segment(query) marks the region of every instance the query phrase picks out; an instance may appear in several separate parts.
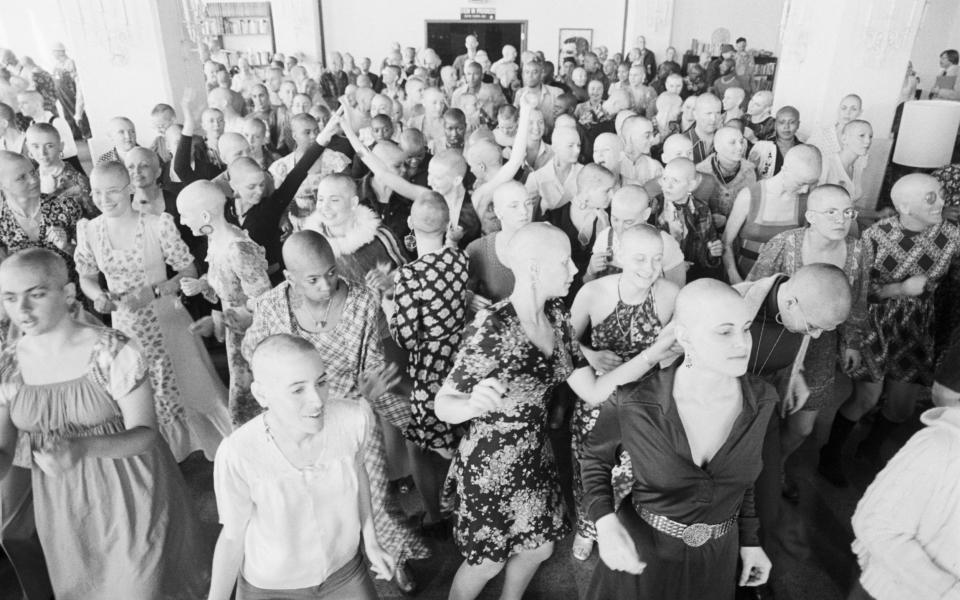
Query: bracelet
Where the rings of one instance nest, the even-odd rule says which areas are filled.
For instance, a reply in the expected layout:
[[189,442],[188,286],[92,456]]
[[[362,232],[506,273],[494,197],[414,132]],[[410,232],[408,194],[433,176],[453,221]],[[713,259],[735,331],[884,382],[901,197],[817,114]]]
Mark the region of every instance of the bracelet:
[[155,299],[157,299],[161,297],[161,293],[160,286],[155,284],[152,288],[153,295]]

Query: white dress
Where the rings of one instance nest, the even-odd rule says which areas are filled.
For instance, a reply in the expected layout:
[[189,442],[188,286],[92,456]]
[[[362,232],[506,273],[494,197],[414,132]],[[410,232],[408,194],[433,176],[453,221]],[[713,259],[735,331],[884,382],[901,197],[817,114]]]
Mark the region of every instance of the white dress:
[[[160,429],[178,462],[195,450],[202,450],[211,461],[220,442],[232,430],[226,406],[227,392],[215,371],[201,339],[188,330],[193,320],[175,296],[164,296],[135,311],[120,307],[112,314],[112,326],[137,341],[147,361]],[[111,293],[120,294],[167,280],[166,264],[178,271],[193,265],[193,258],[180,236],[172,217],[168,214],[154,215],[141,213],[137,223],[136,239],[133,248],[126,250],[113,249],[106,231],[104,216],[79,224],[77,230],[78,242],[75,257],[78,273],[82,275],[104,274]]]

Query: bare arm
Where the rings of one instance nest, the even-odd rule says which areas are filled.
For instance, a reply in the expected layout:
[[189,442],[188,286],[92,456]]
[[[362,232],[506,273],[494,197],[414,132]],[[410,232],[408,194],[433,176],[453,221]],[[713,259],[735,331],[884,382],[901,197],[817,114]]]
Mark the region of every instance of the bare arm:
[[12,465],[16,447],[17,435],[17,431],[11,420],[8,405],[4,403],[0,405],[0,479],[5,477]]
[[499,186],[511,180],[523,165],[526,155],[526,143],[528,135],[530,115],[533,109],[527,102],[520,102],[519,113],[519,123],[517,132],[511,152],[510,158],[492,178],[474,190],[474,196],[490,194]]
[[241,569],[244,555],[244,537],[246,525],[240,528],[224,526],[219,535],[213,557],[210,589],[208,595],[208,600],[229,600]]
[[423,195],[432,192],[429,188],[416,185],[408,181],[398,174],[392,172],[382,160],[371,152],[358,138],[348,117],[340,120],[345,135],[363,162],[380,182],[395,192],[414,201]]
[[728,217],[723,236],[723,264],[731,284],[744,281],[737,269],[734,251],[734,244],[746,220],[751,200],[751,193],[749,188],[745,188],[738,193]]

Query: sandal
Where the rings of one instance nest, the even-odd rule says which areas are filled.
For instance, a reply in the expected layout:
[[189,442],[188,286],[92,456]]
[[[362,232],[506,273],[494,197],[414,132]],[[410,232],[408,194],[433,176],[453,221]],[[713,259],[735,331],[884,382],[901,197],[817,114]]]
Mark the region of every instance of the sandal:
[[575,536],[571,551],[574,558],[580,561],[585,561],[589,559],[593,551],[594,541],[583,537],[578,534]]

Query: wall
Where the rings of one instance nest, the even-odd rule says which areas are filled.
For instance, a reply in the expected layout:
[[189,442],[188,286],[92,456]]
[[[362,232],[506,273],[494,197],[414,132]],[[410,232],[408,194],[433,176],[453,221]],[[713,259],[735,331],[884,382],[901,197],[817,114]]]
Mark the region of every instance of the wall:
[[930,90],[939,72],[939,54],[948,48],[960,49],[960,3],[956,0],[928,0],[921,22],[920,29],[911,53],[911,60],[920,80],[920,87],[925,93]]
[[272,11],[274,22],[274,32],[277,51],[286,54],[302,54],[314,61],[320,57],[321,51],[319,0],[270,0],[272,5]]
[[[105,136],[105,125],[110,118],[120,115],[128,116],[135,123],[140,143],[147,144],[152,140],[149,112],[157,102],[167,102],[177,107],[186,85],[203,91],[203,80],[198,57],[186,34],[182,4],[169,0],[114,0],[107,6],[97,8],[71,0],[32,0],[28,2],[12,2],[5,6],[3,21],[6,25],[0,32],[0,46],[10,47],[20,55],[33,55],[42,66],[49,67],[52,61],[49,50],[53,42],[61,40],[76,63],[94,136],[90,143],[93,156],[108,150],[109,144]],[[10,27],[13,23],[25,26]]]
[[[729,30],[731,42],[739,37],[746,37],[750,48],[768,50],[777,53],[781,18],[786,0],[710,0],[706,2],[686,0],[680,0],[675,3],[671,36],[672,44],[682,53],[690,49],[692,38],[709,42],[715,29],[723,27]],[[658,55],[661,50],[654,48]]]
[[323,5],[324,28],[327,37],[325,44],[328,53],[334,50],[351,52],[355,57],[368,56],[376,63],[386,55],[395,40],[405,46],[423,47],[426,33],[425,20],[459,20],[461,7],[495,8],[497,20],[528,20],[527,48],[544,51],[549,60],[554,60],[559,46],[559,28],[592,28],[594,45],[607,45],[613,52],[620,49],[623,33],[624,4],[622,0],[605,0],[588,4],[577,0],[492,0],[481,3],[471,3],[466,0],[418,0],[413,3],[401,3],[394,0],[324,0]]

